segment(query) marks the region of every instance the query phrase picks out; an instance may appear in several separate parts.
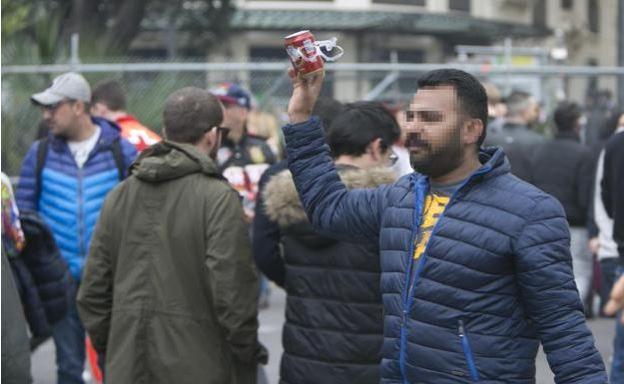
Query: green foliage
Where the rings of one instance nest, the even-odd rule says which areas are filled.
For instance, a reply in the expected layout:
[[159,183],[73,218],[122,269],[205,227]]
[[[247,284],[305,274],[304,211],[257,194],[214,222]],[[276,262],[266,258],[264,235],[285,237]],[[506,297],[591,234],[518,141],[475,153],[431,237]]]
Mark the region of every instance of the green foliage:
[[19,1],[11,0],[1,0],[1,22],[2,44],[4,45],[11,37],[25,28],[27,24],[27,17],[31,8],[29,4],[25,4]]
[[[205,49],[225,36],[229,29],[229,21],[234,9],[231,0],[98,0],[2,0],[2,65],[27,65],[67,63],[69,59],[69,43],[72,32],[80,35],[79,57],[81,62],[100,63],[146,61],[146,58],[134,58],[128,54],[130,45],[147,24],[147,30],[158,30],[166,27],[178,30],[192,31],[194,38],[192,43]],[[2,170],[9,175],[17,175],[24,155],[35,137],[41,117],[41,111],[30,103],[30,95],[46,88],[57,73],[23,74],[3,74],[2,79],[1,146]],[[163,102],[170,93],[184,86],[206,87],[204,75],[196,73],[88,73],[84,75],[92,85],[105,78],[117,78],[126,88],[128,100],[128,111],[148,126],[160,132]]]

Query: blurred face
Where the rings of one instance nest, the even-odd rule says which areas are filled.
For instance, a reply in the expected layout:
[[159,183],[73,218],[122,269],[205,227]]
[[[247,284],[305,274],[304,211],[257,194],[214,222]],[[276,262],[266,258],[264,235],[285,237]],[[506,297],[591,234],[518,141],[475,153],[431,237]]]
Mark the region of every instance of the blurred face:
[[618,127],[624,127],[624,114],[622,114],[619,119],[618,122]]
[[540,109],[539,105],[535,99],[531,97],[529,100],[530,104],[526,111],[524,112],[524,116],[525,120],[529,126],[530,125],[534,124],[539,121],[540,113]]
[[[230,129],[222,123],[221,126],[214,127],[209,131],[209,135],[208,154],[213,160],[216,160],[218,151],[221,146],[223,140],[228,134]],[[225,110],[224,106],[220,102],[224,118],[223,122],[225,122]]]
[[42,106],[43,119],[52,133],[56,136],[68,138],[75,136],[77,123],[76,123],[79,112],[75,101],[64,100],[55,104],[46,106]]
[[463,115],[459,110],[456,92],[452,86],[419,88],[405,114],[404,124],[406,132],[406,138],[405,145],[409,152],[412,166],[417,172],[436,178],[444,175],[455,169],[461,164],[464,154],[464,147],[462,135],[462,127],[464,123]]
[[244,107],[240,106],[236,104],[224,104],[224,114],[223,125],[229,127],[232,131],[235,136],[240,134],[242,135],[247,120],[248,110]]
[[92,116],[97,117],[107,118],[107,117],[110,113],[110,109],[104,104],[99,102],[94,104],[93,104],[90,110]]

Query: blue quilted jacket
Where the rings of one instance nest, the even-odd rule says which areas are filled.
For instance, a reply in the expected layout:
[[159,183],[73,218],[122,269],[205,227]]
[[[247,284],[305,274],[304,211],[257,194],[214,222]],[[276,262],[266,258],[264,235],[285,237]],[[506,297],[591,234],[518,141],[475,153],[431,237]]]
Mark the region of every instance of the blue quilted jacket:
[[36,202],[36,169],[38,140],[31,146],[23,162],[16,198],[19,210],[36,210],[50,228],[63,257],[67,263],[75,280],[80,280],[85,259],[88,253],[90,238],[106,195],[120,180],[119,173],[110,147],[114,140],[120,140],[125,169],[129,166],[136,156],[136,151],[133,145],[120,137],[120,128],[113,123],[103,119],[93,118],[93,122],[101,127],[100,138],[82,169],[79,169],[65,141],[50,134],[46,159],[42,173],[40,198]]
[[309,122],[284,127],[289,165],[303,204],[312,223],[325,234],[351,241],[363,238],[378,239],[380,248],[381,286],[384,308],[384,339],[381,370],[381,383],[535,383],[535,358],[541,341],[557,383],[607,383],[603,362],[594,345],[594,339],[587,327],[573,277],[569,247],[569,233],[563,209],[555,199],[512,175],[502,149],[492,148],[483,150],[480,155],[483,165],[455,193],[434,229],[424,254],[416,263],[413,258],[414,243],[422,215],[424,197],[428,191],[428,178],[416,173],[403,177],[393,184],[371,189],[347,191],[335,171],[318,119],[314,117]]

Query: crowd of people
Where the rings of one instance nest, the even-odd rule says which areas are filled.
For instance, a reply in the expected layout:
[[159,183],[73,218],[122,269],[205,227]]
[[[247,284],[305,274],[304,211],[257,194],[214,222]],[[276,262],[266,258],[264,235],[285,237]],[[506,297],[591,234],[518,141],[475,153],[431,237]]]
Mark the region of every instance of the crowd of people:
[[[585,319],[592,316],[614,317],[624,304],[624,113],[613,107],[606,109],[601,123],[594,126],[578,103],[560,102],[552,115],[552,139],[535,130],[541,107],[532,95],[519,90],[503,97],[496,87],[459,70],[444,69],[423,74],[412,99],[399,109],[371,101],[340,102],[320,95],[323,74],[303,78],[290,71],[293,88],[281,145],[275,120],[254,110],[252,95],[239,84],[223,83],[207,90],[188,86],[169,94],[164,103],[162,137],[128,114],[124,89],[116,80],[101,81],[93,89],[81,74],[67,73],[55,78],[51,86],[30,98],[42,112],[42,131],[25,156],[15,196],[8,178],[2,178],[2,381],[30,383],[30,351],[50,336],[55,342],[58,383],[82,383],[86,358],[106,383],[264,383],[268,351],[258,340],[258,310],[268,306],[271,284],[287,292],[280,383],[394,383],[535,382],[535,357],[541,343],[557,383],[606,383],[606,369]],[[624,320],[617,319],[610,382],[624,383]],[[592,303],[597,291],[600,305]]]

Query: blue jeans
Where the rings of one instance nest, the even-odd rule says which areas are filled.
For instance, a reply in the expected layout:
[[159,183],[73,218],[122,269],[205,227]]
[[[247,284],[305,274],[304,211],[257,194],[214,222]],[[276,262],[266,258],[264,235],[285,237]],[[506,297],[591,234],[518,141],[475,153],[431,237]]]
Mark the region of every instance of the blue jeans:
[[72,299],[69,305],[68,312],[65,318],[55,324],[53,331],[53,337],[56,349],[56,356],[58,380],[58,384],[84,384],[82,377],[85,359],[85,330],[78,316],[75,297],[77,289],[74,283],[73,289]]
[[[624,326],[620,320],[622,314],[620,310],[616,317],[616,332],[614,342],[614,349],[612,365],[611,376],[610,380],[612,384],[624,384]],[[615,281],[624,274],[624,266],[619,266],[616,271]]]

